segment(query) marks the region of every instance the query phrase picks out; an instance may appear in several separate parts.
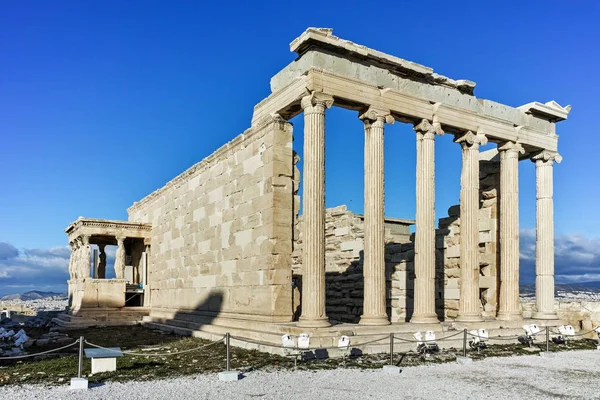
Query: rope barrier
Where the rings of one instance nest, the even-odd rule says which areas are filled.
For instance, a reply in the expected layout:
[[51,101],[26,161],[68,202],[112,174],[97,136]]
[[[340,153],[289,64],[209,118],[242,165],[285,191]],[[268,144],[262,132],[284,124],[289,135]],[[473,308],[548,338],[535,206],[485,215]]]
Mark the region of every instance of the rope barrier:
[[455,334],[438,339],[432,340],[428,340],[422,339],[424,340],[406,339],[394,336],[394,339],[397,340],[404,342],[411,343],[419,343],[436,342],[448,340],[460,335],[463,335],[463,332],[457,332]]
[[222,341],[226,336],[222,337],[222,338],[205,345],[196,348],[184,350],[176,352],[166,353],[139,353],[131,351],[119,351],[111,349],[85,341],[86,344],[96,348],[98,348],[109,352],[127,354],[127,355],[140,356],[163,357],[170,356],[187,353],[194,351],[200,350],[214,345]]
[[65,346],[55,349],[33,354],[22,355],[18,356],[4,357],[0,357],[0,360],[21,359],[38,356],[40,355],[47,354],[60,351],[73,346],[78,343],[79,343],[79,339],[78,338],[75,342]]
[[389,340],[389,335],[378,339],[356,344],[352,343],[346,348],[346,347],[333,346],[329,347],[315,347],[299,348],[298,346],[292,347],[287,347],[280,345],[276,345],[268,343],[239,337],[235,336],[231,336],[231,338],[242,342],[264,346],[274,348],[291,350],[300,351],[323,350],[332,350],[334,349],[345,350],[348,348],[354,348],[359,347],[378,342],[385,340]]

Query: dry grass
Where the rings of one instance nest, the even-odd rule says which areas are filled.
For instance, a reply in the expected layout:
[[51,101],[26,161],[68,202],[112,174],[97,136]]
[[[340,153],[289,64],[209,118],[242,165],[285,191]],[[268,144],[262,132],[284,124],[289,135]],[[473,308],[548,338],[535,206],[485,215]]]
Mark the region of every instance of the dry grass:
[[[154,357],[148,356],[127,355],[118,359],[116,372],[98,374],[88,377],[91,384],[107,381],[149,380],[203,373],[213,373],[225,370],[226,349],[224,343],[217,343],[207,348],[178,355]],[[81,331],[71,331],[70,336],[74,338],[84,336],[87,341],[106,347],[120,347],[124,350],[129,350],[145,353],[173,353],[198,347],[210,343],[206,340],[163,333],[138,326],[121,327],[92,328]],[[0,385],[30,383],[57,384],[66,383],[77,374],[77,345],[58,355],[0,364]],[[292,369],[294,365],[294,359],[251,350],[231,348],[231,367],[238,371]],[[316,359],[298,363],[298,370],[314,370],[342,368],[374,369],[389,363],[389,353],[352,357],[345,361],[338,359]],[[463,351],[458,349],[448,349],[427,358],[412,352],[395,354],[395,364],[403,366],[408,366],[435,363],[451,362]],[[469,351],[469,356],[476,360],[492,357],[533,354],[521,344],[508,344],[488,347],[480,352]],[[596,348],[596,340],[578,340],[565,345],[550,344],[550,351],[559,351]],[[84,359],[84,375],[88,375],[91,367],[90,360]],[[35,353],[48,349],[32,347],[28,352]],[[150,347],[152,351],[142,351]]]

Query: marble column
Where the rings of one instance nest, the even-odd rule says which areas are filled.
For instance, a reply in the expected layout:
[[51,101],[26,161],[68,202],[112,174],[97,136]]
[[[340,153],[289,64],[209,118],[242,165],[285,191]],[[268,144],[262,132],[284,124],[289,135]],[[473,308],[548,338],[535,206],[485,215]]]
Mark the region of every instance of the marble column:
[[363,313],[358,324],[367,325],[386,325],[390,324],[386,311],[385,243],[384,198],[384,130],[385,122],[393,124],[394,120],[389,111],[384,111],[370,108],[358,118],[364,121],[365,136],[364,159],[364,260],[363,265],[364,283]]
[[121,236],[116,237],[118,247],[116,251],[115,258],[115,274],[117,279],[125,279],[126,251],[125,253],[124,243],[125,237]]
[[105,246],[104,244],[100,244],[98,245],[99,249],[99,258],[98,269],[97,276],[98,274],[98,279],[105,279],[106,277],[106,257]]
[[561,163],[562,158],[558,153],[545,150],[533,155],[532,160],[536,165],[536,304],[537,312],[532,315],[534,319],[558,319],[554,309],[554,223],[553,200],[553,162]]
[[82,252],[80,264],[79,268],[81,277],[83,279],[91,277],[91,249],[89,241],[90,237],[89,235],[82,235],[81,239],[82,241]]
[[460,267],[461,272],[460,281],[460,289],[459,310],[456,320],[462,322],[474,322],[483,321],[480,308],[479,277],[480,273],[479,258],[479,229],[478,225],[479,207],[479,146],[487,144],[487,139],[484,134],[468,131],[455,137],[455,142],[461,144],[462,150],[462,161],[460,203]]
[[333,97],[320,93],[314,92],[302,98],[301,105],[304,111],[304,165],[303,188],[303,216],[304,220],[303,243],[302,314],[299,319],[298,326],[303,327],[325,327],[330,326],[325,309],[325,164],[325,110],[333,105]]
[[434,172],[435,168],[434,141],[435,135],[444,135],[439,122],[432,123],[424,119],[414,127],[417,137],[416,198],[416,221],[414,265],[416,278],[414,284],[414,312],[410,322],[417,323],[437,323],[438,319],[435,309],[435,246],[436,242],[435,231],[435,189]]
[[499,302],[497,320],[522,320],[522,315],[519,297],[519,211],[518,162],[519,154],[524,153],[524,149],[519,143],[507,142],[498,147],[500,158],[500,191],[499,195],[500,205],[499,225],[500,231],[500,275]]

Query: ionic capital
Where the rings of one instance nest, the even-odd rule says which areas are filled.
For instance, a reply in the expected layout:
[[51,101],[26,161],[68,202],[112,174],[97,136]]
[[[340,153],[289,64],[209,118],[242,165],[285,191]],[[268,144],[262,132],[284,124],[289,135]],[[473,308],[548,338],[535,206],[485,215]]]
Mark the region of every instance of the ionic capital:
[[396,121],[392,116],[389,110],[385,110],[379,109],[373,107],[369,107],[359,115],[359,119],[361,119],[365,124],[378,125],[382,127],[385,123],[392,124]]
[[419,123],[415,125],[413,129],[417,132],[417,139],[433,139],[436,135],[441,136],[445,134],[439,122],[435,122],[431,123],[428,119],[422,119]]
[[454,142],[461,144],[463,149],[469,148],[478,149],[480,145],[486,145],[488,141],[486,135],[480,132],[476,133],[468,131],[461,134],[457,134],[455,137]]
[[531,157],[531,161],[537,164],[547,164],[547,163],[551,164],[554,162],[561,163],[562,159],[562,156],[558,154],[558,152],[547,150],[543,150],[536,153]]
[[301,106],[305,111],[314,111],[324,113],[325,109],[331,108],[333,104],[334,100],[332,96],[319,92],[311,92],[311,93],[303,97],[301,101]]
[[522,145],[518,142],[514,142],[508,141],[503,144],[498,146],[498,151],[501,157],[519,158],[518,157],[519,154],[524,154],[525,151]]

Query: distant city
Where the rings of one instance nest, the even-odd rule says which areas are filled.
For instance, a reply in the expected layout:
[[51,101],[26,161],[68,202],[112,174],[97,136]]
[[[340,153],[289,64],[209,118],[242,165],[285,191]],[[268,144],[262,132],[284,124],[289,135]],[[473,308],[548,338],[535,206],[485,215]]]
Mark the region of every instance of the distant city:
[[[36,314],[43,311],[64,311],[68,305],[68,299],[66,294],[61,293],[38,291],[30,291],[25,293],[7,295],[0,298],[0,311],[4,309],[11,309],[15,311],[21,311],[30,310],[35,312]],[[584,282],[586,283],[576,285],[570,284],[559,284],[555,285],[556,299],[571,300],[596,301],[600,301],[600,282]],[[535,285],[522,285],[520,289],[520,296],[522,301],[535,300]]]

